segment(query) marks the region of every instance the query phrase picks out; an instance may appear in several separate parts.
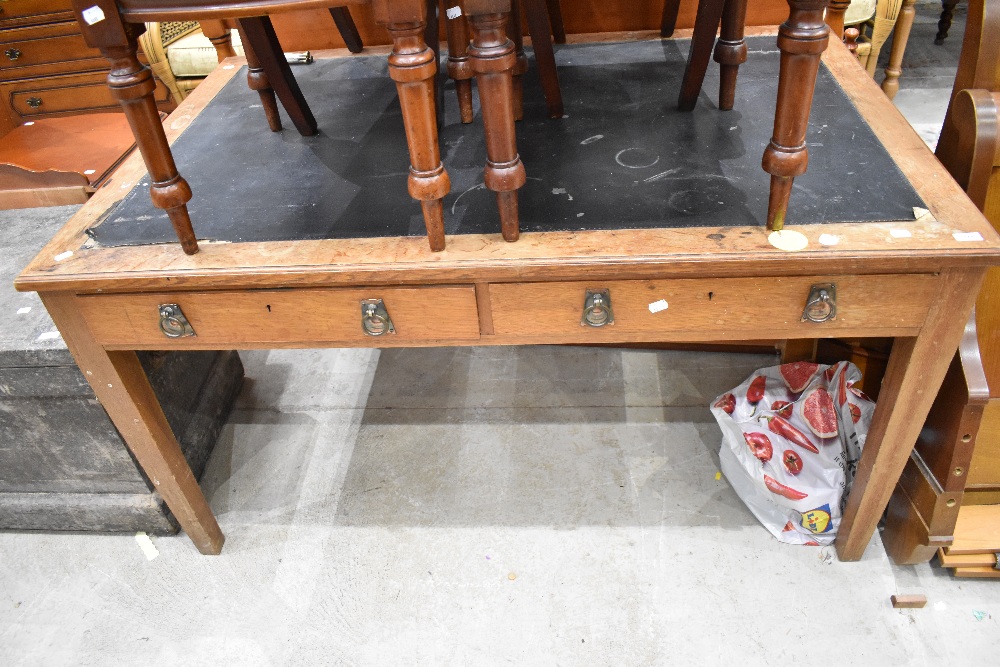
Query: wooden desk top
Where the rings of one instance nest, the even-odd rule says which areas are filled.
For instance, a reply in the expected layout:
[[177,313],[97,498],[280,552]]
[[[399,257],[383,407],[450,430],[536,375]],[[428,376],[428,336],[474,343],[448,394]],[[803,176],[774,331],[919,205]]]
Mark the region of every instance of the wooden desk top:
[[[840,44],[832,44],[822,59],[918,194],[927,204],[931,214],[921,218],[886,222],[786,225],[808,237],[807,248],[792,253],[774,248],[764,227],[736,227],[524,233],[518,243],[505,243],[498,233],[449,236],[445,252],[430,253],[423,237],[401,237],[244,243],[203,243],[201,252],[186,257],[176,244],[96,248],[85,232],[145,175],[140,156],[133,156],[27,267],[15,283],[19,290],[86,292],[254,288],[362,284],[398,284],[520,281],[618,277],[651,278],[711,276],[937,272],[950,267],[1000,264],[1000,239],[888,99]],[[235,59],[221,66],[166,121],[167,136],[174,141],[243,64]],[[838,239],[835,245],[821,245],[820,237]]]

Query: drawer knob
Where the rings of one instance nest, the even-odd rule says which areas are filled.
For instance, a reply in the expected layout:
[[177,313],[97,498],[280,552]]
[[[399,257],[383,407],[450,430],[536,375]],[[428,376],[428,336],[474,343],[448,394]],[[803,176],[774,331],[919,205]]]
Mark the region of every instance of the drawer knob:
[[382,299],[366,299],[361,301],[361,309],[362,327],[365,334],[369,336],[381,336],[387,333],[392,334],[396,333],[390,317],[383,303]]
[[4,54],[9,60],[14,61],[21,57],[22,53],[19,49],[14,48],[10,48],[6,50],[5,49]]
[[611,301],[610,293],[609,289],[591,290],[586,291],[585,301],[581,321],[581,326],[599,327],[614,324],[614,316]]
[[819,323],[836,319],[836,285],[831,283],[812,285],[802,316],[802,321],[808,321]]
[[178,304],[160,304],[158,308],[160,317],[159,326],[163,334],[170,338],[191,337],[197,335]]
[[31,97],[26,100],[27,105],[33,109],[37,109],[41,106],[43,102],[41,98],[37,97]]

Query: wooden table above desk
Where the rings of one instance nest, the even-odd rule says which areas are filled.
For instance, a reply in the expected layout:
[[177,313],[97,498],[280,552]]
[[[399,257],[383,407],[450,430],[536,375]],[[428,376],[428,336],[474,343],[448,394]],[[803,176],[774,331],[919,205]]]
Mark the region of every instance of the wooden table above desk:
[[[224,537],[155,400],[133,350],[144,349],[222,349],[676,342],[872,336],[896,338],[880,399],[836,543],[843,560],[858,560],[872,535],[955,350],[987,267],[1000,262],[1000,239],[889,102],[844,49],[836,45],[823,56],[826,66],[855,107],[931,213],[884,222],[830,222],[786,227],[804,234],[808,247],[794,252],[774,248],[762,226],[703,226],[531,232],[508,244],[498,234],[464,233],[449,237],[446,252],[430,253],[423,235],[202,243],[201,253],[187,257],[175,243],[104,245],[86,232],[100,229],[107,212],[145,177],[142,163],[135,157],[53,239],[16,281],[17,289],[38,291],[83,372],[146,473],[202,553],[220,553]],[[219,68],[166,122],[172,141],[189,127],[239,68]],[[803,308],[813,285],[836,285],[837,318],[820,323],[802,321]],[[587,290],[609,290],[615,324],[594,328],[580,323]],[[381,299],[396,332],[372,337],[362,327],[363,300]],[[161,306],[177,305],[197,335],[168,338],[161,329]],[[663,299],[670,307],[653,314],[648,304]],[[414,210],[398,213],[408,221]]]

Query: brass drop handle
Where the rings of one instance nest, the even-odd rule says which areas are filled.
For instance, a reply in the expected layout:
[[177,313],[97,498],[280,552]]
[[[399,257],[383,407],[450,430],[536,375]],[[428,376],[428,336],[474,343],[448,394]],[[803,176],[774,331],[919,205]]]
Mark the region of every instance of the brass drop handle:
[[5,49],[4,54],[9,60],[14,61],[21,57],[22,53],[19,49],[14,48],[10,48],[6,50]]
[[835,319],[837,311],[836,306],[836,284],[829,283],[812,285],[802,315],[802,321],[808,321],[816,323],[820,323]]
[[33,109],[37,109],[41,106],[43,102],[41,98],[37,97],[31,97],[26,100],[26,104]]
[[606,289],[592,290],[586,290],[585,301],[583,311],[581,318],[581,326],[599,327],[614,324],[614,316],[611,302],[610,291]]
[[366,299],[361,301],[361,312],[362,328],[365,334],[369,336],[381,336],[387,333],[392,334],[396,333],[391,319],[381,299]]
[[196,336],[196,333],[184,314],[181,308],[178,304],[159,304],[159,326],[162,333],[169,338],[176,338]]

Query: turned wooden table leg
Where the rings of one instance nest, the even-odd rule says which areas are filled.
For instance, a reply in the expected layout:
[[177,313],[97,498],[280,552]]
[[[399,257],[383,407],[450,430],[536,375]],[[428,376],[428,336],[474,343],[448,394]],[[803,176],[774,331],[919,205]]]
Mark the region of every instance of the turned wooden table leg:
[[953,11],[959,0],[942,0],[942,12],[938,24],[938,31],[933,42],[937,45],[942,45],[947,37],[953,20]]
[[512,72],[516,62],[513,44],[506,34],[507,15],[503,13],[471,15],[472,39],[470,53],[479,91],[486,141],[488,160],[484,173],[486,187],[496,193],[503,237],[508,241],[516,241],[519,235],[517,190],[526,183],[526,173],[517,151],[514,121]]
[[202,554],[220,554],[224,541],[224,536],[175,438],[135,353],[130,351],[108,352],[94,340],[75,303],[76,296],[50,293],[40,296],[80,369],[142,469],[190,539]]
[[239,19],[241,35],[245,35],[244,52],[252,50],[266,76],[268,82],[298,131],[303,136],[314,136],[317,131],[317,123],[296,81],[286,60],[270,19],[265,16]]
[[694,109],[704,81],[716,36],[716,32],[719,27],[726,0],[699,0],[695,24],[677,107],[682,111],[690,111]]
[[805,143],[809,117],[821,55],[828,45],[829,28],[824,22],[824,11],[827,0],[788,0],[790,7],[789,19],[779,27],[777,42],[781,55],[773,136],[764,153],[762,161],[763,169],[771,175],[770,193],[767,218],[767,229],[780,230],[785,220],[794,177],[806,172],[808,161],[808,153]]
[[340,7],[331,7],[329,11],[348,50],[353,53],[360,53],[363,49],[363,41],[347,6]]
[[897,339],[893,347],[866,442],[835,542],[839,558],[845,561],[859,560],[871,538],[916,441],[963,334],[964,328],[985,275],[985,269],[942,271],[937,301],[931,308],[920,333],[916,338]]
[[736,85],[739,66],[747,61],[747,46],[744,38],[747,4],[747,0],[726,0],[721,19],[721,32],[714,50],[714,60],[720,64],[720,76],[719,109],[730,110],[734,107]]
[[245,57],[247,61],[247,82],[250,89],[258,93],[269,128],[273,132],[277,132],[283,129],[278,108],[276,96],[267,76],[262,67],[250,39],[244,34],[242,26],[238,25],[237,29],[240,33]]
[[893,31],[892,44],[889,58],[885,72],[885,78],[881,86],[883,91],[890,99],[894,98],[899,89],[899,81],[902,71],[902,62],[915,15],[915,0],[903,0]]
[[461,122],[467,124],[473,121],[472,79],[474,75],[471,63],[468,57],[469,41],[469,34],[466,16],[461,11],[461,0],[446,0],[448,55],[447,72],[449,77],[454,81],[458,100]]
[[843,40],[845,31],[844,20],[844,16],[847,9],[851,3],[850,0],[829,0],[825,20],[834,39]]
[[435,56],[424,40],[425,23],[421,20],[405,23],[391,23],[386,26],[393,40],[393,50],[389,57],[389,70],[391,78],[396,82],[411,161],[408,188],[410,195],[421,203],[430,247],[433,251],[442,251],[445,247],[442,199],[450,190],[450,181],[441,161],[437,129],[434,81],[437,69]]
[[[531,37],[536,66],[542,86],[547,105],[548,114],[550,118],[559,119],[564,116],[564,108],[558,76],[553,47],[553,39],[550,33],[550,29],[554,30],[555,20],[550,26],[550,19],[541,0],[525,0],[526,17],[529,33]],[[557,7],[559,0],[553,0]],[[565,34],[562,41],[565,42]]]
[[85,40],[91,47],[98,48],[111,65],[107,80],[112,96],[119,102],[131,127],[151,180],[150,193],[153,204],[167,213],[185,254],[194,254],[199,250],[186,205],[192,195],[189,185],[178,173],[159,115],[153,95],[155,84],[151,71],[137,60],[137,40],[145,26],[122,22],[113,3],[108,3],[105,9],[105,19],[90,26],[79,14],[89,6],[85,1],[74,4]]
[[511,8],[508,25],[508,34],[513,41],[516,59],[513,71],[513,100],[514,120],[518,121],[523,119],[523,75],[528,71],[528,60],[523,47],[523,30],[521,19],[520,4],[519,0],[511,0]]

